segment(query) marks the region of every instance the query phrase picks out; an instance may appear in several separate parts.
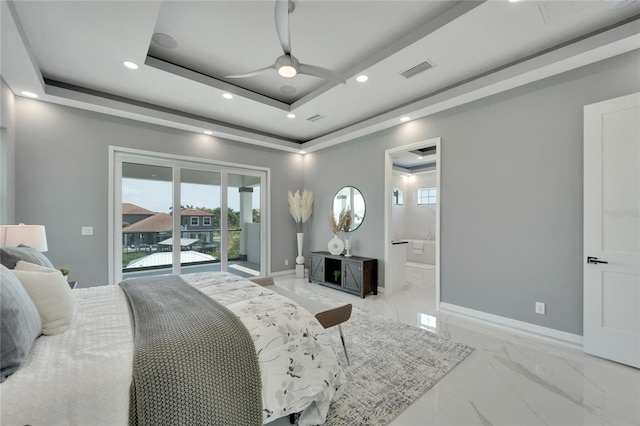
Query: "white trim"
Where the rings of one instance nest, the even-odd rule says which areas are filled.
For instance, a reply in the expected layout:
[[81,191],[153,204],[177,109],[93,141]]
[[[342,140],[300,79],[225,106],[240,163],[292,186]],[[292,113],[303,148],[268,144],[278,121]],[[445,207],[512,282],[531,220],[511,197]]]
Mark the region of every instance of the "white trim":
[[561,343],[582,349],[583,337],[578,335],[513,319],[484,312],[452,304],[440,302],[440,310],[451,314],[458,315],[497,327],[526,334],[527,336],[550,340],[556,343]]
[[229,229],[228,218],[228,177],[229,173],[225,170],[221,170],[220,194],[221,196],[220,201],[221,205],[220,222],[220,230],[221,236],[227,236],[227,238],[221,238],[220,245],[220,263],[221,271],[228,271],[228,233]]
[[270,172],[269,168],[258,166],[214,160],[180,155],[176,154],[145,150],[123,147],[115,145],[109,145],[110,154],[114,151],[121,153],[133,155],[139,155],[148,160],[150,157],[165,161],[186,161],[190,163],[199,163],[240,169],[240,171],[252,170]]
[[435,231],[436,233],[435,237],[436,241],[435,254],[435,305],[436,309],[440,309],[441,297],[441,263],[440,259],[441,241],[441,221],[441,167],[441,139],[437,138],[436,145],[436,186],[437,192],[436,215],[436,227]]
[[[171,165],[172,173],[172,204],[174,212],[180,212],[180,214],[173,214],[172,217],[172,266],[172,271],[176,271],[181,272],[181,223],[181,176],[181,169],[174,164]],[[179,230],[176,236],[175,230]]]
[[278,276],[293,275],[295,279],[295,269],[292,270],[289,270],[273,272],[269,273],[269,276],[275,277]]
[[417,100],[334,131],[303,143],[300,148],[309,153],[324,149],[392,127],[399,126],[398,118],[407,114],[415,119],[428,116],[525,85],[638,49],[640,45],[637,29],[638,22],[634,20],[612,29],[555,49],[505,68],[501,68],[489,74],[455,86],[431,96],[422,97]]
[[[431,96],[424,97],[376,116],[300,144],[282,137],[265,135],[248,129],[242,129],[210,119],[187,117],[155,108],[141,106],[132,101],[120,101],[45,84],[24,33],[19,27],[19,19],[12,2],[2,1],[3,31],[3,44],[10,46],[6,53],[2,71],[4,79],[13,87],[21,83],[25,86],[34,87],[41,100],[48,102],[178,129],[189,132],[200,133],[206,129],[213,131],[216,136],[260,146],[296,153],[302,149],[309,153],[398,125],[397,118],[408,114],[415,118],[423,117],[517,87],[637,49],[640,45],[637,30],[637,21],[633,21],[513,65]],[[449,14],[461,9],[474,7],[469,1],[452,8]],[[356,75],[357,66],[348,70],[346,74]],[[435,23],[429,23],[420,28],[428,30]],[[381,53],[375,53],[372,58],[378,57]]]
[[261,250],[261,273],[266,270],[266,275],[269,276],[271,272],[271,253],[272,249],[271,247],[272,241],[270,237],[271,233],[271,222],[270,218],[271,200],[271,176],[270,169],[266,169],[266,173],[261,191],[261,204],[260,208],[265,211],[261,211],[261,233],[262,237],[261,246],[265,250]]
[[[166,167],[171,167],[175,174],[181,168],[210,171],[210,167],[218,167],[221,178],[221,188],[228,183],[227,174],[238,174],[260,178],[261,186],[261,274],[265,274],[271,269],[270,260],[270,242],[271,226],[269,222],[270,212],[270,180],[271,169],[266,167],[204,159],[160,152],[135,149],[110,145],[109,150],[109,197],[108,228],[109,236],[108,240],[109,284],[116,284],[118,275],[115,264],[121,265],[122,261],[121,255],[115,251],[121,242],[115,236],[115,218],[122,216],[121,203],[113,203],[117,199],[121,200],[121,182],[115,182],[116,177],[122,175],[121,165],[122,161],[139,161],[145,164],[153,164]],[[227,226],[227,191],[221,191],[221,228]],[[179,186],[174,188],[172,198],[175,205],[179,205]],[[180,252],[179,239],[175,239],[173,248],[174,252]],[[179,230],[181,216],[177,215],[174,220],[178,222]],[[226,267],[226,262],[221,262],[221,269]],[[221,245],[221,251],[227,249]]]
[[435,260],[435,297],[436,309],[439,309],[440,303],[440,244],[441,178],[441,138],[439,137],[422,141],[385,150],[385,165],[384,200],[385,205],[384,210],[384,233],[385,237],[384,250],[384,286],[386,294],[392,294],[394,289],[386,287],[391,281],[391,272],[387,261],[390,256],[389,250],[392,238],[390,226],[392,207],[392,192],[393,188],[392,181],[393,164],[392,155],[397,152],[432,146],[436,147],[435,159],[436,161],[436,188],[437,192],[436,215],[436,226],[435,231],[436,235]]
[[[114,285],[115,278],[114,274],[115,270],[114,265],[117,260],[115,254],[115,236],[114,217],[116,217],[114,211],[115,189],[117,186],[114,181],[116,174],[114,169],[116,164],[115,157],[115,147],[109,145],[108,150],[109,154],[108,161],[108,222],[107,226],[108,230],[108,285]],[[120,258],[120,264],[123,262]]]

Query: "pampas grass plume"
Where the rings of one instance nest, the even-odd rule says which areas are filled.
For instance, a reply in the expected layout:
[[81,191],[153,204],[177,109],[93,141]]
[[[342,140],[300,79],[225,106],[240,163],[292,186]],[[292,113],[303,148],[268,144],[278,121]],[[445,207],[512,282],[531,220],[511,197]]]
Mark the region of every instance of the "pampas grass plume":
[[314,200],[312,192],[304,189],[301,196],[299,189],[294,192],[289,191],[288,194],[289,211],[296,224],[305,223],[310,217],[312,213]]

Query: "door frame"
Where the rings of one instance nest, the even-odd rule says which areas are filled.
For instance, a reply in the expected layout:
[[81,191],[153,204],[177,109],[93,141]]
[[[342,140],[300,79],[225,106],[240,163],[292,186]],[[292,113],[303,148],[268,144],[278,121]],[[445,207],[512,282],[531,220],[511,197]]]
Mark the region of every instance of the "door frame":
[[[227,162],[149,151],[110,145],[109,149],[108,169],[108,285],[117,285],[116,278],[122,275],[116,274],[116,248],[121,245],[121,233],[116,234],[116,223],[121,223],[122,212],[121,203],[114,203],[116,197],[121,200],[121,182],[115,180],[122,175],[121,161],[117,161],[117,156],[137,157],[146,163],[157,162],[158,165],[167,166],[167,162],[173,163],[171,167],[176,166],[180,167],[181,162],[197,168],[199,164],[205,169],[210,166],[218,167],[221,174],[221,189],[228,174],[247,174],[261,176],[264,184],[260,191],[261,207],[261,232],[260,244],[261,248],[260,270],[261,275],[269,275],[271,271],[271,257],[270,246],[271,224],[270,217],[271,183],[270,168]],[[180,205],[179,184],[177,190],[174,183],[173,201]],[[221,209],[221,227],[223,218],[226,222],[226,209]],[[227,196],[226,187],[221,193],[221,203]],[[176,243],[179,252],[179,240],[174,238],[174,252]],[[179,216],[174,221],[179,220]]]
[[389,267],[390,251],[392,237],[390,224],[392,215],[393,167],[393,154],[399,152],[415,149],[436,146],[436,188],[437,192],[436,215],[435,236],[436,240],[435,249],[435,297],[436,309],[439,310],[440,304],[440,259],[441,235],[440,231],[441,187],[441,138],[438,137],[422,141],[385,150],[385,155],[384,212],[384,260],[385,294],[392,294],[394,290],[390,285],[392,281],[391,276],[391,271]]

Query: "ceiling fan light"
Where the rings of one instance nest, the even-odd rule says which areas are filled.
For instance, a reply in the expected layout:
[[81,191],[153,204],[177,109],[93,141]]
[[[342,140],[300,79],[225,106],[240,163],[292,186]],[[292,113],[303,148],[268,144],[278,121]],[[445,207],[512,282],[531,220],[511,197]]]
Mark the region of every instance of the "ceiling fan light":
[[278,73],[283,77],[288,78],[294,77],[297,73],[297,72],[296,68],[290,65],[283,65],[278,69]]

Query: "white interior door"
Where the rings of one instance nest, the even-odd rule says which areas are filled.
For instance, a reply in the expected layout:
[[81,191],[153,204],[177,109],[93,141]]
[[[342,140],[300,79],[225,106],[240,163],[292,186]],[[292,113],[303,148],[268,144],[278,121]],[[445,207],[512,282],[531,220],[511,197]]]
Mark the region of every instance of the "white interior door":
[[640,92],[587,106],[584,110],[584,322],[584,352],[640,368],[640,213]]

